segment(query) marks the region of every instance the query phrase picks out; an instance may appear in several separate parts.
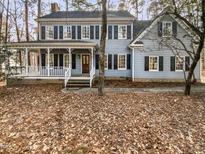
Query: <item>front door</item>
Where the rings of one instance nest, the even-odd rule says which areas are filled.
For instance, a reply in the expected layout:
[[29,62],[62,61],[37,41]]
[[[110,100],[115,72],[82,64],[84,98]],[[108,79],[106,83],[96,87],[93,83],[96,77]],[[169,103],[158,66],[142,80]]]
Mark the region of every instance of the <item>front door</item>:
[[89,64],[90,58],[89,60],[89,55],[82,55],[82,73],[89,73]]

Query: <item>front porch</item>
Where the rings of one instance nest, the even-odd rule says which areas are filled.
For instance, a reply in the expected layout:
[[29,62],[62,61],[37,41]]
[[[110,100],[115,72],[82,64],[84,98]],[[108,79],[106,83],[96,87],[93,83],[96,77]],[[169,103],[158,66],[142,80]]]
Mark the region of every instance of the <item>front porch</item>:
[[[11,75],[11,78],[35,79],[64,79],[64,86],[66,86],[69,80],[89,80],[91,87],[92,85],[92,81],[95,75],[94,56],[95,48],[94,44],[87,46],[89,44],[85,43],[77,44],[73,43],[69,45],[68,43],[62,43],[57,45],[55,41],[46,45],[42,42],[39,44],[35,43],[35,46],[28,43],[18,43],[10,45],[9,49],[17,52],[17,57],[19,57],[19,62],[15,63],[18,65],[10,67],[9,71]],[[41,45],[44,44],[44,46]]]

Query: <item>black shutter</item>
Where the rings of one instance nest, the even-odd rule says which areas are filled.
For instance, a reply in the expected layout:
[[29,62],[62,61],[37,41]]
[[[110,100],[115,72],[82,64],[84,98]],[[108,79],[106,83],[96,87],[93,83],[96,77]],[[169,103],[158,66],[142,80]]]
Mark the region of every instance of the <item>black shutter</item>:
[[99,26],[95,26],[95,39],[99,39]]
[[96,62],[96,66],[95,64],[96,69],[99,69],[99,56],[100,55],[96,54],[96,60],[95,58]]
[[112,69],[112,54],[108,54],[108,69]]
[[118,55],[116,53],[114,56],[114,69],[118,69]]
[[158,36],[161,37],[162,37],[162,22],[158,22]]
[[127,54],[127,69],[131,69],[131,54]]
[[63,39],[63,26],[59,26],[59,39]]
[[190,57],[186,56],[185,59],[185,71],[189,71],[190,63]]
[[41,26],[41,39],[44,40],[45,40],[45,26]]
[[41,54],[41,65],[44,66],[45,66],[45,62],[46,62],[45,58],[46,58],[45,54]]
[[114,39],[118,39],[118,26],[116,24],[114,27]]
[[72,26],[72,39],[76,39],[76,26]]
[[54,66],[57,67],[58,65],[58,54],[54,54]]
[[76,54],[72,54],[72,69],[76,69]]
[[149,71],[149,56],[145,56],[144,59],[144,69],[145,71]]
[[172,56],[170,59],[170,69],[171,71],[175,71],[175,56]]
[[108,39],[112,39],[112,26],[110,24],[108,27]]
[[159,56],[159,71],[163,71],[163,56]]
[[77,38],[80,39],[81,39],[81,26],[77,26]]
[[174,38],[175,37],[177,37],[177,22],[175,20],[172,24],[172,29]]
[[90,39],[94,39],[94,26],[90,26]]
[[127,39],[131,39],[131,25],[128,25],[127,28]]
[[62,67],[63,67],[63,63],[64,59],[63,58],[63,54],[59,54],[59,66]]
[[58,39],[58,26],[54,26],[54,39]]

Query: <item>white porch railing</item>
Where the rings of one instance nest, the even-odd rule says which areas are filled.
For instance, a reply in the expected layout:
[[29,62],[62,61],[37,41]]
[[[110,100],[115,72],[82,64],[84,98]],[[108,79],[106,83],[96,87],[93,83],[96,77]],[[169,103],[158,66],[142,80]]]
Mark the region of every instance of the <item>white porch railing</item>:
[[68,68],[62,67],[50,67],[48,70],[48,67],[44,66],[28,66],[27,68],[25,67],[10,67],[10,71],[9,69],[10,74],[14,75],[15,76],[34,76],[32,77],[36,76],[45,77],[51,76],[49,77],[64,77],[65,73],[67,69]]
[[65,89],[68,82],[71,77],[71,68],[67,68],[66,72],[65,73],[65,78],[64,83]]
[[92,67],[91,71],[90,72],[90,87],[92,87],[92,82],[94,78],[95,74],[95,67]]

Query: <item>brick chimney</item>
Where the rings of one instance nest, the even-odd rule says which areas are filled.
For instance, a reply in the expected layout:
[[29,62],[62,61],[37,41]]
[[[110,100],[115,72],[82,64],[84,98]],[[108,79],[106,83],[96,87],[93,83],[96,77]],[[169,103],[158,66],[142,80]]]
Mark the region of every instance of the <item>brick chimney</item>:
[[51,3],[51,13],[55,12],[60,11],[60,8],[57,3]]

